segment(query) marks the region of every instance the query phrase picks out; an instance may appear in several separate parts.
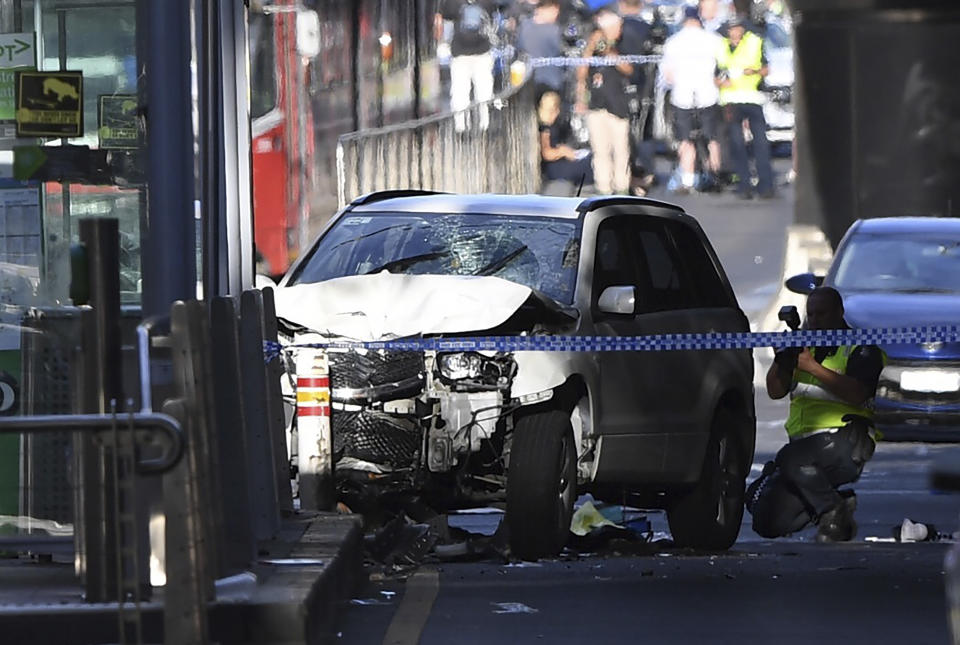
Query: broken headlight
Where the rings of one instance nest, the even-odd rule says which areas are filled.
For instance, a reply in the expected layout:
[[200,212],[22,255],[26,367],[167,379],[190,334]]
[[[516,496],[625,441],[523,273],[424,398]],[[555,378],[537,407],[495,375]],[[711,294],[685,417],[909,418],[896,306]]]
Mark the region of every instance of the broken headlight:
[[488,356],[474,352],[441,353],[437,357],[437,366],[441,380],[451,384],[474,387],[489,388],[504,388],[509,387],[509,383],[516,370],[515,360],[508,354],[498,354],[494,356]]
[[479,377],[483,370],[483,363],[485,359],[481,354],[470,352],[443,354],[438,357],[438,362],[441,376],[446,379],[452,380],[475,379]]

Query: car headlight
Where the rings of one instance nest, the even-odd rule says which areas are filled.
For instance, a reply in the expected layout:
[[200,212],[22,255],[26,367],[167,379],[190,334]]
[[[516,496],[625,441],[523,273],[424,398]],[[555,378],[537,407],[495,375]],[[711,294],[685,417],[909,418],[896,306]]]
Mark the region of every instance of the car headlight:
[[452,380],[471,379],[478,378],[481,374],[484,359],[481,355],[470,352],[463,352],[461,353],[454,353],[444,354],[438,357],[440,373],[444,378]]

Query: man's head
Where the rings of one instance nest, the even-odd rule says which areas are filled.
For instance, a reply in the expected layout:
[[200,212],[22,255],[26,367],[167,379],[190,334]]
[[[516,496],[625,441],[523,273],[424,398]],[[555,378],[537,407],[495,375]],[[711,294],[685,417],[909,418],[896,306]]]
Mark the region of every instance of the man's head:
[[697,27],[701,26],[701,20],[698,7],[694,6],[687,6],[684,10],[683,27]]
[[539,0],[536,7],[535,12],[536,18],[538,22],[555,22],[558,20],[560,12],[560,4],[559,0]]
[[607,8],[604,8],[597,12],[594,19],[597,26],[606,40],[611,43],[618,40],[622,33],[623,18],[615,12]]
[[713,20],[717,17],[719,9],[718,6],[718,0],[699,0],[698,4],[699,14],[702,21],[709,21]]
[[746,30],[746,24],[743,18],[735,15],[727,24],[727,35],[730,41],[733,45],[737,45],[742,38]]
[[805,328],[813,330],[843,329],[847,327],[844,317],[844,309],[842,297],[838,291],[832,287],[820,286],[813,290],[808,296],[806,303],[806,315]]

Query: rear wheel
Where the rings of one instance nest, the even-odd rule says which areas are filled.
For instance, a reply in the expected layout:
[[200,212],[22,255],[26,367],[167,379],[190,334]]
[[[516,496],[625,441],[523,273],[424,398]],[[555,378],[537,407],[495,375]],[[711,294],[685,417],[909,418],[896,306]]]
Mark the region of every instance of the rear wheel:
[[668,520],[674,542],[679,546],[713,550],[724,550],[731,547],[739,534],[744,508],[746,470],[744,453],[739,438],[737,418],[731,411],[721,409],[715,415],[701,476],[695,487],[678,498],[668,510]]
[[577,489],[576,466],[577,451],[569,415],[559,410],[548,410],[525,415],[518,420],[513,432],[507,481],[507,498],[506,517],[512,553],[523,559],[532,560],[557,554],[566,543]]

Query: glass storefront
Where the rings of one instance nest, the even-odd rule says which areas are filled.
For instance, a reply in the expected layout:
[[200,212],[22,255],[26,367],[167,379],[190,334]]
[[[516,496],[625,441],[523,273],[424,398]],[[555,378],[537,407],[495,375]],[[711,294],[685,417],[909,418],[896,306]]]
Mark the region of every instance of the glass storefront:
[[[27,308],[70,305],[70,245],[78,241],[78,219],[88,217],[113,217],[119,219],[122,305],[141,304],[141,230],[147,207],[143,129],[138,92],[137,0],[0,0],[0,415],[67,411],[19,401],[26,385],[28,366],[36,363],[19,324]],[[45,475],[40,460],[69,449],[69,439],[29,440],[16,436],[0,436],[0,535],[38,528],[38,522],[70,522],[70,509],[48,512],[52,496],[43,492],[65,485],[62,463]],[[50,393],[49,386],[33,386],[37,393]],[[66,370],[67,364],[49,364],[51,369]],[[58,347],[51,346],[43,350],[57,356]],[[30,515],[30,526],[20,526],[25,515]],[[53,381],[65,375],[52,374]]]
[[[136,0],[0,0],[6,24],[0,26],[0,47],[12,43],[16,53],[31,36],[36,71],[45,73],[79,72],[82,78],[79,96],[56,83],[71,79],[45,74],[39,75],[42,89],[29,96],[29,86],[17,72],[27,71],[28,65],[0,71],[6,83],[14,84],[15,116],[33,125],[33,129],[0,119],[0,130],[5,136],[0,141],[5,152],[0,208],[16,199],[20,209],[7,215],[6,228],[0,229],[8,272],[29,276],[34,291],[7,288],[0,296],[6,305],[69,305],[69,245],[77,241],[77,219],[84,217],[108,216],[120,219],[122,302],[129,305],[139,304],[141,291],[140,230],[146,207],[142,145],[142,123],[137,96],[138,75],[136,13]],[[69,111],[78,110],[77,127],[66,136],[56,136],[57,127],[44,127],[66,119]],[[33,190],[40,191],[34,212],[22,204]],[[39,129],[46,136],[28,136]]]

